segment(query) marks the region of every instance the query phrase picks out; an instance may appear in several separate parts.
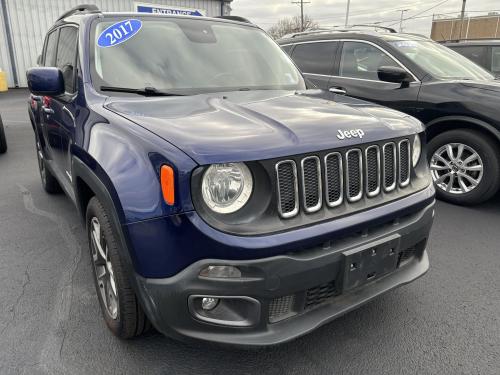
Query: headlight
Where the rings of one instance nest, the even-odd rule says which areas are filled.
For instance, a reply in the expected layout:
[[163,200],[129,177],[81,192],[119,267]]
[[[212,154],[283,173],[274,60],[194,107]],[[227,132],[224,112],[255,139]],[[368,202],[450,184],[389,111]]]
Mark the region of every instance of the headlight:
[[412,163],[412,164],[414,168],[417,164],[420,158],[422,149],[421,145],[420,136],[417,134],[414,138],[413,146]]
[[205,202],[213,211],[222,214],[234,213],[243,207],[248,201],[251,195],[253,188],[253,180],[252,175],[248,167],[242,163],[227,163],[223,164],[215,164],[210,166],[204,174],[202,182],[202,195]]

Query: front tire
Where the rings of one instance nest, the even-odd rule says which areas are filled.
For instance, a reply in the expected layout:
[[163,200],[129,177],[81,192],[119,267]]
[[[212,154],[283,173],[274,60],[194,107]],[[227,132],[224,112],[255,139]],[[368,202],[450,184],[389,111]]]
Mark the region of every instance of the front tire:
[[94,196],[89,202],[86,213],[87,230],[91,257],[94,273],[94,280],[102,314],[107,325],[113,334],[122,339],[129,339],[140,335],[149,330],[151,326],[141,307],[131,286],[119,251],[117,238],[114,232],[108,215],[98,199]]
[[487,201],[497,192],[500,186],[500,158],[498,145],[478,131],[460,129],[443,132],[431,140],[428,145],[428,160],[430,160],[430,169],[436,188],[438,198],[451,203],[462,205],[474,205]]
[[0,117],[0,154],[2,154],[6,152],[7,150],[7,144],[4,129],[2,120]]

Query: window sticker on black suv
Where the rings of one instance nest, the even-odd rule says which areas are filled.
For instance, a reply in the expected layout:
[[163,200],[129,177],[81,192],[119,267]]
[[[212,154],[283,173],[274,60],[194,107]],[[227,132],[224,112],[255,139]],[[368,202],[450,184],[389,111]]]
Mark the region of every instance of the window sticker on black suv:
[[127,19],[114,24],[105,29],[99,36],[98,41],[98,46],[103,48],[115,46],[122,43],[131,38],[142,28],[142,21],[135,19]]

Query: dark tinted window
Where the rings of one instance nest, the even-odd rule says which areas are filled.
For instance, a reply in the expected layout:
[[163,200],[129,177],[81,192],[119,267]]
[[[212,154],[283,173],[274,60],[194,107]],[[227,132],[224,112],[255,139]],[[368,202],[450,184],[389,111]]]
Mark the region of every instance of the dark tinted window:
[[57,53],[56,66],[62,71],[65,84],[65,91],[69,93],[74,93],[74,75],[76,71],[75,67],[77,47],[77,29],[73,27],[65,27],[61,29],[60,34]]
[[301,71],[304,73],[309,73],[327,75],[331,75],[332,73],[334,57],[337,47],[337,42],[313,42],[315,43],[298,44],[293,51],[292,57]]
[[57,45],[57,40],[59,32],[59,30],[56,30],[48,35],[47,40],[44,58],[44,66],[51,67],[55,66],[55,62]]
[[288,45],[280,47],[288,54],[290,54],[291,50],[293,46],[294,45]]
[[452,47],[455,51],[466,57],[479,65],[489,69],[486,63],[486,53],[487,47],[483,46],[461,46],[457,47]]
[[340,69],[340,76],[345,77],[374,80],[379,80],[378,75],[378,69],[383,66],[388,66],[399,67],[399,65],[388,55],[378,48],[367,43],[355,42],[344,42],[342,50]]
[[492,72],[496,74],[500,74],[500,47],[495,46],[493,47],[492,48],[492,61],[491,68]]

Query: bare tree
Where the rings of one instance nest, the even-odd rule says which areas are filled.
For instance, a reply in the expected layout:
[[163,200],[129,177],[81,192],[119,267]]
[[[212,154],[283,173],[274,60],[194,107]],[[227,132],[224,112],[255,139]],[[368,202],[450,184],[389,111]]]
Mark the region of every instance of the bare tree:
[[[280,19],[277,23],[268,30],[268,32],[274,39],[278,39],[282,37],[287,34],[301,32],[301,16],[295,16],[293,17],[288,17]],[[318,29],[319,24],[306,14],[304,17],[304,30],[311,30]]]

